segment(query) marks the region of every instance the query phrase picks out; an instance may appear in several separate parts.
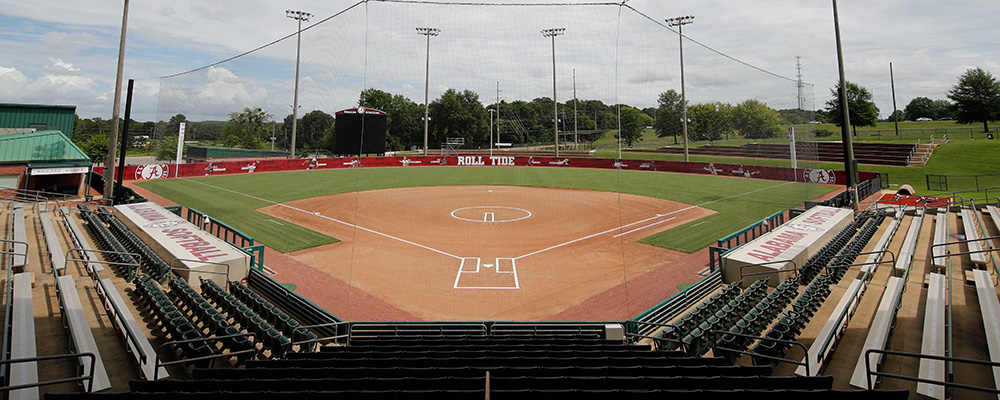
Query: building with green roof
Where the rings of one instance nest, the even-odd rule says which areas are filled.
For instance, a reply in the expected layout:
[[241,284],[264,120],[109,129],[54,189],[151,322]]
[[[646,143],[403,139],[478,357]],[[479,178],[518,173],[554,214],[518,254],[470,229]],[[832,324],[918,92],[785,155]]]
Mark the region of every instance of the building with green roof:
[[40,190],[76,195],[83,194],[85,178],[91,170],[92,164],[87,154],[72,142],[68,137],[58,130],[40,131],[0,135],[0,187]]
[[0,135],[30,131],[40,131],[57,130],[63,132],[69,137],[73,135],[75,123],[75,106],[0,103]]

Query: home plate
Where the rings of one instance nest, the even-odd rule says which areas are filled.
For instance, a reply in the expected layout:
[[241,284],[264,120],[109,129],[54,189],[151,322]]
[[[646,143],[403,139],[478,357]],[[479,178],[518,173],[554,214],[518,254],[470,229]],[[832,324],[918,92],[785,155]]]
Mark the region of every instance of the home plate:
[[494,264],[483,264],[483,267],[489,269],[487,268],[492,268]]

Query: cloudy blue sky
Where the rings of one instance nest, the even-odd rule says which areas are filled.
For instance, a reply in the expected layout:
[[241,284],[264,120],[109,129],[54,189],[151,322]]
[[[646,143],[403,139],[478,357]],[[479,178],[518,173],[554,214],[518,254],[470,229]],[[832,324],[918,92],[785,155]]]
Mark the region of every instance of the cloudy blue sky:
[[[893,63],[899,109],[916,96],[943,99],[961,73],[978,66],[1000,77],[1000,3],[995,0],[959,0],[947,2],[916,0],[840,0],[839,7],[848,79],[870,89],[883,116],[892,110],[888,63]],[[123,1],[97,0],[52,0],[31,2],[0,0],[0,103],[74,104],[82,118],[111,116]],[[134,120],[156,119],[156,103],[160,87],[159,77],[193,69],[243,52],[292,33],[296,24],[285,17],[285,9],[309,10],[317,21],[358,3],[354,0],[292,0],[281,2],[258,0],[222,0],[210,1],[176,0],[169,2],[130,2],[125,77],[136,79]],[[795,57],[801,57],[803,80],[815,85],[815,107],[821,109],[838,77],[831,2],[814,0],[701,0],[697,1],[631,0],[627,5],[656,20],[683,15],[696,15],[695,23],[684,28],[684,35],[744,62],[782,76],[795,77]]]

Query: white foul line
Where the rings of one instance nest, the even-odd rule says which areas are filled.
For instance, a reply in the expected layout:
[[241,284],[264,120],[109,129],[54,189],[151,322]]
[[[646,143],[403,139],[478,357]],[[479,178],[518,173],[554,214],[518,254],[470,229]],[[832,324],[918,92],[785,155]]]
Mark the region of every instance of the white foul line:
[[676,217],[671,217],[671,218],[661,221],[648,225],[634,229],[630,231],[626,232],[613,236],[613,238],[617,238],[631,233],[651,227],[659,224],[671,221],[676,219]]
[[350,227],[368,232],[405,243],[460,260],[464,258],[439,250],[380,232],[325,216],[319,214],[319,213],[307,211],[299,208],[276,202],[228,189],[185,178],[181,179],[224,191],[258,200],[264,202],[269,203],[322,218]]

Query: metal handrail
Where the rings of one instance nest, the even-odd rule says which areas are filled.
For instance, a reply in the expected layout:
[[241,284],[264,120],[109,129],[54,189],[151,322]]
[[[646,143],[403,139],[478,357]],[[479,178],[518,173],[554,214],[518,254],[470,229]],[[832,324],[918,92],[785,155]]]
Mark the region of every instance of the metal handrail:
[[945,386],[985,392],[990,393],[1000,394],[1000,389],[983,387],[951,382],[934,380],[876,371],[872,370],[871,365],[871,354],[875,353],[905,357],[920,358],[924,358],[948,362],[952,363],[957,362],[988,366],[995,368],[1000,367],[1000,362],[989,361],[952,357],[904,352],[890,350],[868,349],[865,354],[866,373],[868,389],[874,390],[872,375],[877,376],[886,377],[931,384],[937,384]]
[[[295,342],[291,342],[292,346],[296,345],[300,346],[304,344],[313,343],[323,341],[347,338],[347,344],[350,345],[350,330],[348,329],[346,334],[337,335],[326,337],[321,337],[314,339]],[[300,326],[295,329],[305,329],[307,330],[315,328],[320,328],[344,325],[350,325],[350,322],[336,322],[332,323],[318,324],[316,325]],[[340,329],[336,330],[340,332]]]
[[656,347],[660,348],[659,341],[676,342],[682,350],[687,354],[687,349],[680,337],[680,327],[673,324],[661,323],[633,320],[629,320],[628,323],[630,323],[660,327],[674,327],[676,339],[663,336],[657,336],[643,335],[636,333],[625,333],[625,336],[632,337],[636,337],[646,339],[651,339]]
[[0,360],[0,365],[5,366],[11,364],[52,360],[57,359],[90,357],[90,374],[71,378],[67,378],[17,385],[0,387],[0,391],[7,392],[20,389],[43,386],[62,383],[82,381],[87,380],[86,392],[91,394],[93,387],[93,373],[96,362],[96,356],[92,353],[87,352],[83,353],[78,353],[55,355],[36,357],[7,360]]
[[153,381],[157,380],[159,369],[167,366],[185,363],[192,363],[197,361],[208,360],[231,357],[237,355],[251,353],[255,354],[254,359],[258,351],[255,345],[252,349],[226,353],[219,353],[201,357],[191,358],[187,358],[175,361],[161,362],[160,358],[161,350],[169,345],[176,345],[199,342],[219,341],[223,339],[242,337],[255,337],[255,333],[242,333],[220,336],[205,337],[183,340],[169,341],[162,344],[157,348],[155,360]]

